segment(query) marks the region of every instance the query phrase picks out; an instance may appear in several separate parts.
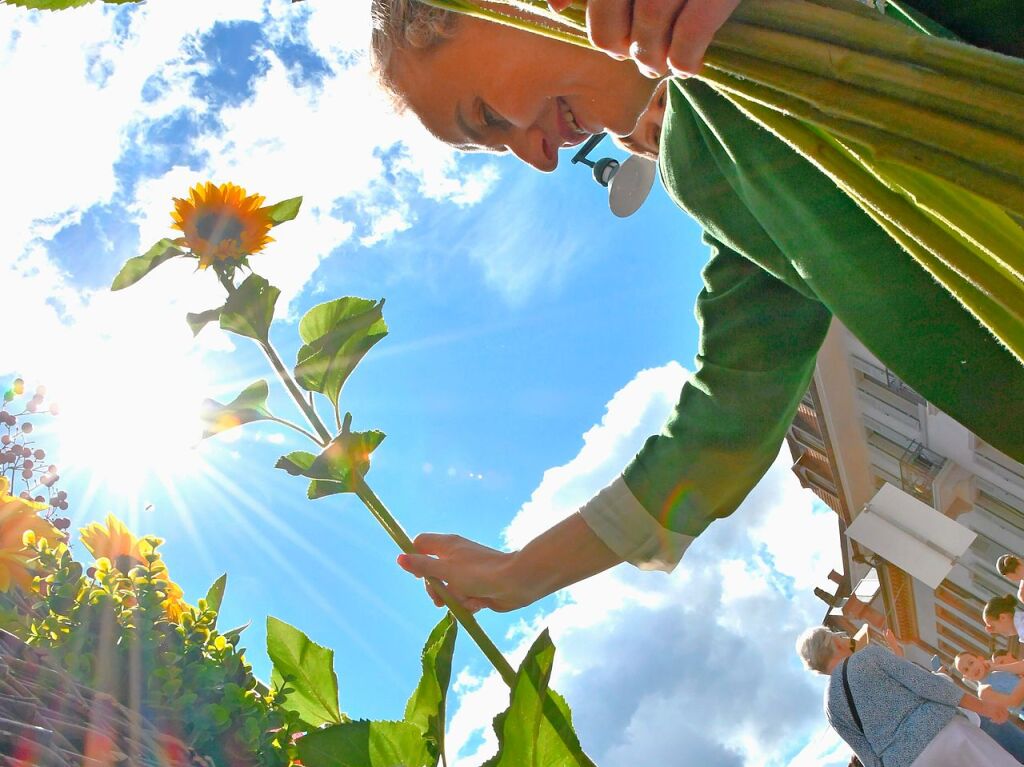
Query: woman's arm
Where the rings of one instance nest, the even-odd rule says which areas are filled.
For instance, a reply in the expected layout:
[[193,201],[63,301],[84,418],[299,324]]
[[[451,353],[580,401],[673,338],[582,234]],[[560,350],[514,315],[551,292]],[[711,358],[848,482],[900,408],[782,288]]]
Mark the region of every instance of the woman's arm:
[[[1010,660],[1005,660],[993,661],[992,669],[995,670],[1017,674],[1024,674],[1024,661],[1014,659]],[[1002,657],[1013,657],[1011,656],[999,656]]]
[[[1001,724],[1007,721],[1009,716],[1006,706],[995,700],[981,700],[974,696],[965,693],[957,704],[958,707],[973,711],[989,719],[997,724]],[[994,691],[990,691],[997,695]]]
[[[421,555],[400,555],[398,564],[415,576],[436,578],[445,582],[456,598],[471,610],[487,608],[502,612],[517,609],[560,589],[617,565],[623,560],[604,544],[578,513],[556,524],[517,552],[505,553],[476,543],[456,535],[420,534],[414,542]],[[436,605],[444,605],[427,583],[427,589]]]

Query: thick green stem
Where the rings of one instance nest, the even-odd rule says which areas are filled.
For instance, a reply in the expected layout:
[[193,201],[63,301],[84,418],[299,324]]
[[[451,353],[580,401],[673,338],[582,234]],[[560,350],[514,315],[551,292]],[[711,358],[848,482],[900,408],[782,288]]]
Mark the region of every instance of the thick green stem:
[[735,95],[726,95],[742,111],[792,146],[813,162],[847,193],[980,321],[1020,360],[1024,363],[1024,286],[993,273],[951,236],[900,195],[888,189],[854,161],[809,128],[796,121]]
[[[904,103],[955,117],[969,125],[989,126],[1024,139],[1024,97],[993,87],[844,47],[777,30],[736,22],[723,28],[715,38],[715,46],[711,52],[712,60],[722,49],[744,54],[765,61],[763,68],[776,67],[776,62],[783,62],[782,82],[802,93],[806,92],[799,81],[788,80],[788,70],[793,69],[850,85],[855,96],[866,101],[868,92],[877,92],[898,100],[879,99],[876,110],[880,119],[888,120],[890,110],[899,110]],[[834,92],[841,104],[846,102],[843,88]],[[747,75],[736,68],[735,74]],[[818,83],[816,97],[821,89]]]
[[323,423],[313,406],[307,402],[302,393],[269,340],[260,340],[258,343],[273,368],[295,402],[319,437],[318,442],[324,447],[332,441],[332,435]]
[[[515,672],[511,665],[476,620],[474,616],[457,601],[440,581],[430,578],[430,583],[435,592],[440,596],[453,615],[465,629],[501,676],[508,686],[512,686],[515,680]],[[361,477],[355,480],[356,493],[398,545],[401,550],[409,555],[418,553],[411,540],[397,521]]]
[[942,71],[1018,93],[1024,93],[1024,62],[1009,56],[977,48],[954,41],[915,33],[903,24],[878,14],[867,17],[852,13],[844,13],[801,0],[743,0],[731,19],[782,30],[916,64],[931,70]]
[[894,135],[902,140],[912,141],[965,158],[978,165],[1017,179],[1024,177],[1024,141],[994,130],[909,104],[905,101],[881,95],[825,77],[820,77],[793,69],[784,64],[769,62],[733,51],[717,49],[708,53],[706,64],[751,80],[785,94],[790,94],[829,116],[867,125]]
[[713,85],[721,92],[737,95],[761,105],[816,125],[836,135],[868,147],[877,158],[900,163],[915,168],[951,182],[1008,210],[1024,214],[1024,186],[1019,180],[974,164],[962,157],[924,145],[912,139],[898,138],[879,128],[826,114],[805,101],[749,80],[743,80],[709,65],[703,69],[700,78]]

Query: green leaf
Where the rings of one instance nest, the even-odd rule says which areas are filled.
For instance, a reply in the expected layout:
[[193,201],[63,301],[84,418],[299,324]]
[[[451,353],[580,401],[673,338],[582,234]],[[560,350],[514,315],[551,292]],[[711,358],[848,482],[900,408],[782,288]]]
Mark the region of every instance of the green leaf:
[[225,406],[212,399],[205,400],[202,406],[201,417],[204,424],[204,439],[245,424],[274,418],[267,408],[267,399],[269,395],[269,388],[266,381],[260,380],[250,385],[232,401]]
[[300,195],[300,197],[291,198],[263,208],[262,212],[266,213],[271,221],[273,226],[292,220],[298,215],[303,199]]
[[243,632],[251,626],[251,620],[243,624],[227,631],[221,634],[230,642],[234,642],[238,640]]
[[299,759],[305,767],[426,767],[435,763],[417,726],[404,722],[382,721],[355,721],[309,733],[298,741]]
[[120,290],[136,283],[154,269],[172,258],[184,255],[185,251],[171,240],[165,238],[156,243],[145,254],[129,259],[121,269],[111,285],[111,291]]
[[457,625],[450,612],[434,627],[427,640],[421,656],[422,674],[418,685],[407,703],[404,719],[418,728],[425,739],[434,758],[433,765],[437,763],[444,751],[444,734],[446,718],[446,697],[451,677],[452,661],[457,631]]
[[570,709],[562,697],[549,688],[555,648],[546,629],[534,643],[519,669],[511,693],[510,707],[494,719],[494,727],[499,743],[499,752],[481,767],[596,767],[583,751],[572,725]]
[[280,458],[275,465],[275,468],[281,469],[293,476],[306,476],[308,471],[316,459],[314,454],[303,451],[296,451]]
[[345,721],[340,711],[338,701],[338,684],[333,665],[334,652],[313,642],[303,632],[278,619],[267,616],[267,650],[278,678],[285,679],[295,691],[285,698],[284,707],[297,713],[308,726],[317,727],[323,724],[339,724]]
[[365,476],[370,466],[370,455],[386,436],[382,431],[352,432],[348,430],[352,415],[347,414],[343,431],[317,457],[305,451],[297,451],[281,457],[275,466],[294,476],[302,476],[312,479],[307,494],[309,499],[313,500],[335,494],[355,491],[355,478]]
[[186,314],[186,320],[192,331],[195,338],[208,323],[219,321],[223,308],[224,307],[208,310],[196,313],[190,313]]
[[348,492],[352,491],[344,485],[338,482],[319,480],[314,480],[310,482],[307,491],[307,500],[317,500],[329,496]]
[[356,366],[370,349],[388,333],[387,326],[382,316],[384,300],[377,302],[362,298],[346,297],[318,305],[307,312],[300,322],[299,329],[304,345],[299,349],[295,371],[296,380],[306,390],[326,394],[336,408],[343,385]]
[[275,303],[281,292],[261,276],[253,273],[230,295],[222,310],[220,321],[221,328],[249,338],[266,341],[273,318]]
[[4,4],[40,10],[59,10],[82,6],[93,2],[93,0],[0,0],[0,4]]
[[225,573],[220,576],[211,586],[208,591],[205,599],[209,609],[219,613],[221,608],[226,586],[227,574]]

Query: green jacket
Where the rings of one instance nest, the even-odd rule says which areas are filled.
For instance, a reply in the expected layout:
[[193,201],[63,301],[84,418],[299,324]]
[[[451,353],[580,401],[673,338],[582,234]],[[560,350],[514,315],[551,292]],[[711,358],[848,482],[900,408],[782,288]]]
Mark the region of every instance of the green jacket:
[[822,173],[700,81],[671,81],[661,149],[662,179],[671,197],[703,226],[712,255],[703,272],[705,286],[695,308],[701,331],[695,370],[663,432],[650,438],[620,479],[580,510],[600,537],[627,560],[644,567],[670,569],[691,540],[716,519],[731,514],[771,465],[811,378],[817,353],[834,314],[885,364],[922,395],[986,441],[1017,460],[1024,461],[1024,368],[970,315]]

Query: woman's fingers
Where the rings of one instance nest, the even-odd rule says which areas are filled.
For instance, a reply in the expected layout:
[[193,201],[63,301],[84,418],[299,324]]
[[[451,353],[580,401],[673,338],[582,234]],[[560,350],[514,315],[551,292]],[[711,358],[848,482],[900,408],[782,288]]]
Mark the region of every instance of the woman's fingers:
[[642,73],[655,78],[668,74],[668,60],[673,31],[676,20],[688,3],[679,1],[671,2],[664,0],[634,0],[632,22],[630,33],[631,41],[629,49],[630,56],[637,61]]
[[398,564],[403,569],[417,577],[423,578],[430,577],[445,581],[445,563],[440,559],[431,556],[419,554],[400,554],[397,559]]
[[549,0],[548,4],[551,9],[555,11],[559,12],[563,11],[571,5],[572,0]]
[[674,73],[696,74],[700,68],[708,47],[717,32],[739,5],[740,0],[689,0],[675,19],[668,51],[668,65]]
[[[629,58],[632,39],[631,33],[633,25],[633,0],[590,0],[587,5],[586,17],[589,37],[594,46],[618,58]],[[679,0],[670,0],[675,3]]]

